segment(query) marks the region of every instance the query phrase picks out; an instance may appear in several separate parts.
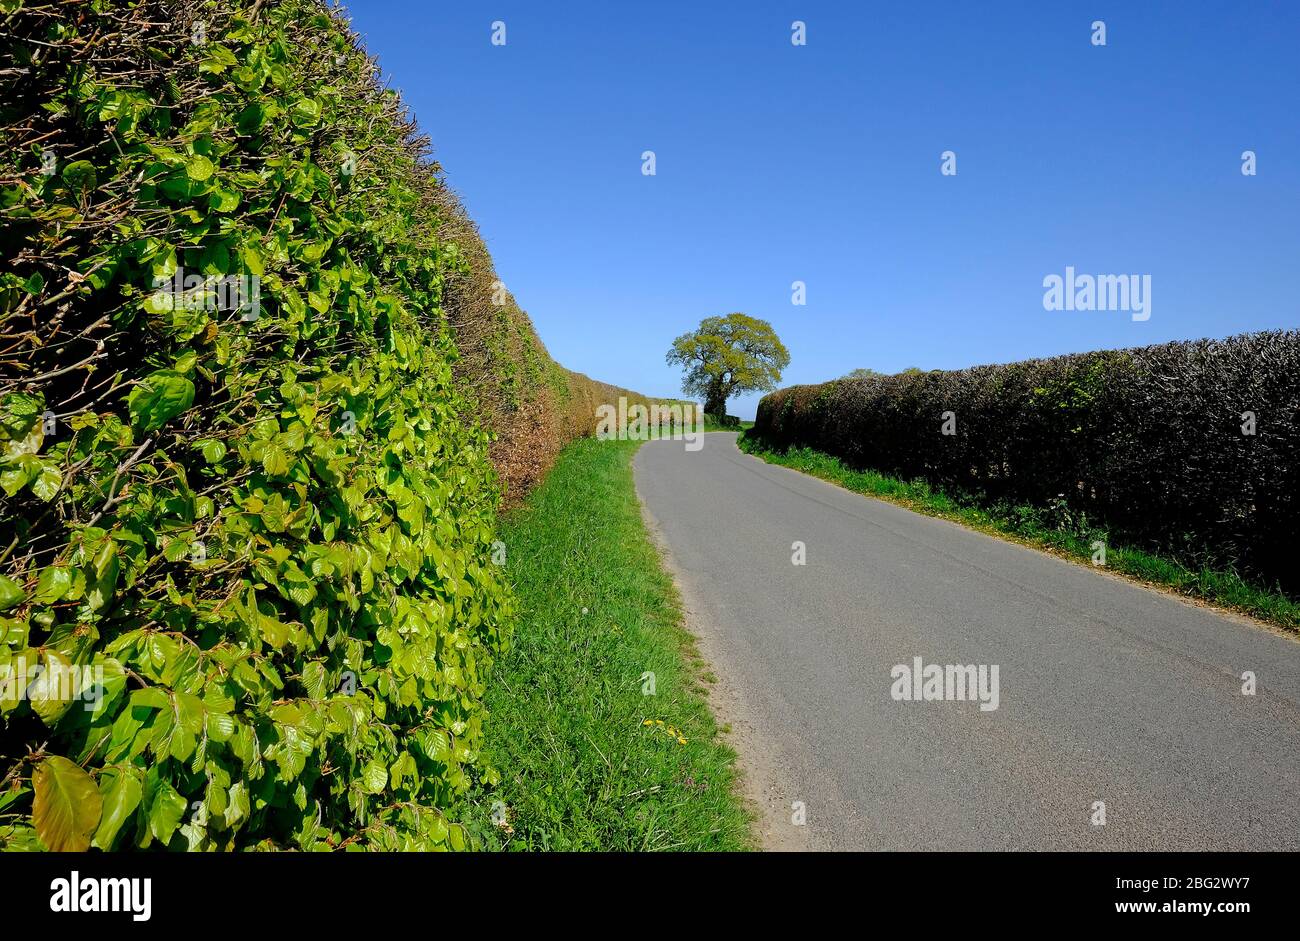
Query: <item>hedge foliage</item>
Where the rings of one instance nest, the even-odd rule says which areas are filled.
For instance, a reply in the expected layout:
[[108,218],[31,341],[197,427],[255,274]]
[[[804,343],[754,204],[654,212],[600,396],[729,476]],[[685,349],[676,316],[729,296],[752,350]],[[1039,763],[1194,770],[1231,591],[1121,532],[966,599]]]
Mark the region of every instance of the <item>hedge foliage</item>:
[[[338,14],[314,0],[91,0],[81,3],[0,0],[1,81],[0,248],[0,687],[0,848],[464,848],[467,836],[453,809],[472,784],[498,780],[479,754],[486,674],[493,655],[506,649],[513,606],[494,553],[500,478],[492,466],[492,432],[544,423],[547,438],[516,434],[503,466],[520,453],[526,486],[570,437],[594,430],[594,403],[612,391],[554,365],[514,301],[487,317],[475,295],[491,262],[404,108]],[[169,286],[178,274],[212,277],[177,297]]]
[[[809,447],[835,455],[853,466],[954,488],[989,501],[1054,507],[1108,527],[1113,539],[1168,552],[1189,563],[1231,567],[1293,593],[1299,588],[1293,545],[1300,522],[1300,332],[1272,332],[947,371],[843,379],[819,385],[789,387],[762,399],[753,434],[774,447]],[[955,434],[943,434],[945,413],[953,412]]]

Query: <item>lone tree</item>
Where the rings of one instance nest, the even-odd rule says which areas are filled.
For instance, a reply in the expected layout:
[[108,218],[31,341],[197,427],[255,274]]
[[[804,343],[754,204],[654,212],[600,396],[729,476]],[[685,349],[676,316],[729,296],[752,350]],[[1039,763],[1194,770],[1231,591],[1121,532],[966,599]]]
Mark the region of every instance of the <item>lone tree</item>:
[[684,334],[675,340],[666,358],[668,365],[678,364],[686,368],[682,389],[686,394],[705,398],[705,414],[725,415],[727,399],[739,393],[774,390],[791,357],[768,322],[737,312],[706,318],[695,331]]

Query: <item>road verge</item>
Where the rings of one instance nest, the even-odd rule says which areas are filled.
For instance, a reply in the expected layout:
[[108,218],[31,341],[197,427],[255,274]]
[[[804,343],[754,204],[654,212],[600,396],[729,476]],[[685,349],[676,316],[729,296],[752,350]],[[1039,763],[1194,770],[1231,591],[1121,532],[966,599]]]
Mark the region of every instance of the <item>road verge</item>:
[[486,848],[573,851],[738,850],[752,847],[749,818],[737,789],[734,752],[723,742],[705,697],[705,669],[683,624],[679,596],[647,533],[629,464],[640,443],[583,439],[565,449],[544,483],[502,521],[503,562],[521,611],[510,652],[495,664],[486,696],[485,751],[501,775],[500,785],[476,796],[477,831]]
[[1278,591],[1250,583],[1234,572],[1209,569],[1194,570],[1173,560],[1134,547],[1109,544],[1101,531],[1083,531],[1065,524],[1052,525],[1042,507],[989,508],[970,498],[945,492],[923,481],[907,481],[870,470],[854,470],[833,456],[808,448],[776,450],[748,432],[737,440],[741,450],[757,458],[831,482],[850,491],[885,500],[922,514],[957,522],[977,530],[1079,562],[1173,593],[1193,602],[1254,618],[1293,636],[1300,632],[1300,604]]

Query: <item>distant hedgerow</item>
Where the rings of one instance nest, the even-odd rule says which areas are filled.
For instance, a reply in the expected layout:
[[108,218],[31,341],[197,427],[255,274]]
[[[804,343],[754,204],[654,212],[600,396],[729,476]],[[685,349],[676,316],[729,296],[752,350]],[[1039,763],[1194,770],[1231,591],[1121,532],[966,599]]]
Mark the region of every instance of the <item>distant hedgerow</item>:
[[1231,567],[1294,594],[1300,590],[1300,578],[1293,563],[1295,534],[1300,531],[1300,333],[1289,331],[1082,354],[961,370],[852,378],[779,390],[760,401],[753,434],[775,448],[810,447],[836,456],[853,466],[975,493],[987,504],[1020,503],[1084,515],[1130,545],[1166,551],[1189,563]]

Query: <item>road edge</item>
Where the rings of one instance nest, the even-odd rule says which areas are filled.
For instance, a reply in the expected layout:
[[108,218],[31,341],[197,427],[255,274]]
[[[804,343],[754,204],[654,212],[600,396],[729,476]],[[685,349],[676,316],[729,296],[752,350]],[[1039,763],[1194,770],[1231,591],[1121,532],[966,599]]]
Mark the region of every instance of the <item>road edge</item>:
[[649,509],[637,481],[634,453],[633,458],[633,483],[646,531],[664,569],[671,577],[679,595],[683,630],[692,638],[716,682],[706,685],[706,702],[723,737],[736,754],[736,786],[747,810],[751,815],[754,834],[761,850],[780,852],[801,852],[810,849],[807,828],[792,826],[789,821],[786,797],[795,791],[790,776],[781,772],[775,757],[781,750],[759,732],[750,707],[737,685],[731,681],[732,671],[723,668],[725,659],[717,639],[717,633],[686,574],[673,555],[658,520]]
[[925,512],[907,501],[873,493],[865,493],[845,486],[834,480],[773,461],[746,451],[737,445],[738,453],[768,467],[774,467],[858,497],[883,503],[981,535],[1071,564],[1101,576],[1114,579],[1181,602],[1191,607],[1209,611],[1245,626],[1284,638],[1294,643],[1300,643],[1300,632],[1266,620],[1241,610],[1225,606],[1195,595],[1185,594],[1168,585],[1111,568],[1093,565],[1059,550],[1016,535],[976,526],[944,514]]

